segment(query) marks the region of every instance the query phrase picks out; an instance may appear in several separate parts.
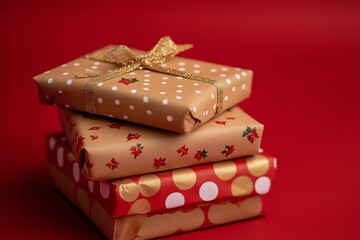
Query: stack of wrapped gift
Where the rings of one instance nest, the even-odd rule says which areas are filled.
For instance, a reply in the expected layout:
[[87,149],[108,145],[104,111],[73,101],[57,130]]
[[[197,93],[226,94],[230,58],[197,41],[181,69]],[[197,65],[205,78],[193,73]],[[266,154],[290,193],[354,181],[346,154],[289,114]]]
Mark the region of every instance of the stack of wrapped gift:
[[276,159],[259,150],[263,132],[263,126],[235,105],[249,96],[251,87],[252,71],[174,56],[191,45],[177,45],[168,37],[163,37],[149,53],[124,47],[109,46],[69,62],[35,77],[42,103],[59,106],[60,117],[64,132],[48,135],[48,164],[51,176],[57,188],[70,200],[110,239],[149,239],[214,226],[261,215],[263,208],[262,195],[269,192],[276,167]]

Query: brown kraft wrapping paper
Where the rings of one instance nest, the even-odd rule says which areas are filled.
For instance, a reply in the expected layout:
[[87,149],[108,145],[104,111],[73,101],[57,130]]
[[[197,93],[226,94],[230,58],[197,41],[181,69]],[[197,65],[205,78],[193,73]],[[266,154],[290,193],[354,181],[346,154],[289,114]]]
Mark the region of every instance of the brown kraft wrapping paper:
[[60,118],[69,143],[80,165],[81,171],[91,180],[105,180],[173,169],[256,154],[259,150],[263,132],[263,125],[252,118],[238,107],[233,107],[214,118],[190,134],[180,134],[139,125],[63,109],[60,109]]
[[[103,190],[97,188],[89,182],[84,181],[84,176],[74,172],[74,178],[64,172],[64,167],[68,164],[72,164],[74,160],[66,149],[66,140],[55,136],[49,140],[48,151],[48,166],[50,174],[56,187],[73,203],[93,222],[108,239],[120,240],[135,239],[149,239],[216,226],[236,221],[255,217],[261,215],[263,211],[263,203],[260,195],[241,197],[234,197],[219,201],[207,202],[153,212],[125,216],[117,218],[113,218],[94,195],[97,190],[104,194]],[[68,157],[63,156],[66,152]],[[52,154],[54,150],[57,154]]]
[[[138,69],[95,85],[94,96],[96,114],[169,130],[181,133],[189,132],[211,119],[217,112],[217,91],[214,85],[207,83],[177,76],[144,69]],[[34,77],[37,85],[41,103],[60,106],[76,110],[86,111],[85,86],[91,78],[78,78],[74,76],[87,72],[100,74],[113,71],[119,67],[115,64],[92,60],[81,57]],[[253,71],[179,57],[175,57],[166,61],[163,66],[180,71],[214,79],[221,84],[223,91],[223,111],[229,108],[250,96]],[[104,55],[116,46],[110,45],[95,52],[96,54]],[[146,52],[138,50],[132,50],[138,56],[143,56]]]

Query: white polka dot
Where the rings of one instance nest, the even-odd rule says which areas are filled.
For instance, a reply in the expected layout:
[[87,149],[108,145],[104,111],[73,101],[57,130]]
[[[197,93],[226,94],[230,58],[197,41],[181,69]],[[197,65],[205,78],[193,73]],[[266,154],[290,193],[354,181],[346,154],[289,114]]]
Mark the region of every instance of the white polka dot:
[[167,67],[167,64],[166,63],[162,63],[161,66],[163,67]]
[[182,85],[177,85],[177,88],[182,88],[184,86]]
[[196,90],[195,93],[200,94],[201,94],[201,91],[200,90]]
[[150,89],[148,88],[143,88],[143,90],[148,91]]
[[70,108],[70,105],[69,104],[65,104],[66,109],[67,108]]
[[150,77],[150,74],[145,74],[144,77]]
[[46,71],[46,72],[43,73],[46,74],[50,73],[50,71]]
[[202,115],[205,116],[205,112],[204,111]]
[[268,177],[264,176],[259,178],[255,181],[255,190],[257,193],[258,194],[265,194],[269,192],[271,184],[271,180]]
[[183,79],[183,77],[177,76],[179,77],[175,77],[178,79]]
[[146,109],[146,113],[149,115],[153,114],[152,113],[152,111],[148,109],[147,111]]
[[258,152],[261,153],[265,151],[261,148],[259,148]]
[[205,115],[208,115],[209,111],[207,110],[206,109]]
[[134,110],[135,109],[133,105],[129,105],[129,109],[132,110]]
[[61,67],[66,67],[68,65],[66,64],[62,64]]
[[110,187],[108,182],[106,181],[100,181],[100,193],[103,198],[106,199],[109,197],[110,193]]
[[246,84],[244,82],[242,85],[242,90],[245,90],[246,86]]
[[120,103],[120,100],[118,99],[117,99],[113,102],[117,105],[121,104]]
[[114,116],[112,114],[108,114],[108,118],[109,117],[113,118]]
[[57,150],[57,162],[60,167],[62,167],[64,163],[64,149],[63,147],[59,147]]
[[165,201],[165,205],[167,209],[169,209],[183,206],[185,204],[185,200],[184,196],[180,193],[179,192],[176,192],[169,194]]
[[144,82],[150,82],[150,80],[148,79],[144,79]]
[[143,85],[147,86],[151,84],[148,83],[147,82],[143,83]]
[[210,72],[216,72],[218,70],[214,69],[211,69]]
[[228,69],[224,67],[220,69],[223,71],[228,71]]
[[112,91],[116,91],[117,90],[117,86],[112,86]]
[[204,201],[210,201],[214,200],[217,197],[218,193],[218,186],[213,182],[206,182],[202,184],[199,190],[199,194],[200,198]]
[[200,71],[198,70],[194,70],[194,73],[200,73]]
[[176,90],[176,92],[181,93],[183,91],[181,90]]
[[230,79],[226,79],[226,82],[229,86],[231,84],[231,80]]
[[178,65],[181,66],[185,66],[185,63],[183,62],[179,62]]
[[72,167],[73,173],[73,177],[75,181],[75,182],[79,182],[80,178],[80,171],[79,166],[77,162],[76,161],[73,165],[73,169]]
[[179,71],[185,71],[185,68],[181,67],[182,68],[178,68]]
[[132,75],[136,75],[136,73],[135,72],[131,72],[128,74]]
[[66,84],[69,85],[73,84],[72,83],[72,80],[70,79],[68,80],[67,80]]
[[215,99],[214,93],[211,93],[211,98],[214,99]]
[[163,80],[168,80],[168,77],[162,77]]
[[166,84],[168,83],[166,82],[161,82],[161,84],[165,85]]
[[98,101],[100,104],[103,103],[103,99],[102,98],[98,98]]
[[277,159],[275,157],[273,164],[275,169],[277,169]]
[[192,85],[197,86],[199,85],[199,83],[195,83]]
[[96,65],[100,65],[102,63],[98,61],[97,61],[92,64]]
[[97,86],[100,86],[98,87],[103,86],[103,83],[102,82],[98,83]]
[[146,103],[149,101],[149,98],[146,96],[143,97],[143,102]]
[[123,115],[124,120],[125,119],[128,119],[128,116],[127,115]]
[[47,82],[49,83],[47,84],[51,84],[53,82],[53,78],[49,78]]
[[56,141],[52,136],[49,140],[49,147],[52,151],[54,149],[56,142]]
[[225,96],[224,99],[224,101],[227,101],[228,100],[228,96]]
[[194,64],[193,67],[196,68],[200,68],[200,65],[198,64]]
[[215,103],[213,106],[214,111],[216,109],[217,105]]
[[193,107],[193,112],[196,112],[197,110],[196,106]]
[[236,90],[236,86],[233,86],[232,88],[232,92],[235,92]]
[[239,79],[242,77],[238,74],[235,74],[235,76],[238,80]]
[[63,94],[63,91],[61,90],[58,91],[59,94]]
[[146,55],[142,54],[139,54],[138,57],[140,58],[142,58]]
[[144,70],[144,72],[149,73],[150,71],[151,70],[146,70],[148,69]]
[[68,72],[64,72],[63,75],[65,76],[69,74]]
[[77,62],[72,65],[76,66],[80,66],[80,63]]
[[91,66],[92,69],[97,69],[99,67],[95,66]]
[[88,180],[88,187],[90,192],[92,193],[94,189],[94,181],[90,180]]
[[173,117],[170,115],[169,115],[166,117],[167,121],[172,122],[173,121]]
[[161,95],[165,95],[167,93],[165,92],[160,92]]
[[247,74],[246,72],[241,72],[241,73],[244,77],[248,75]]
[[176,99],[181,100],[183,98],[180,96],[176,96]]
[[226,74],[220,74],[220,77],[226,77]]
[[130,92],[134,94],[138,91],[136,89],[132,89]]
[[168,100],[167,99],[163,99],[162,102],[163,105],[167,105],[168,104]]
[[112,69],[108,69],[107,72],[110,73],[114,71]]

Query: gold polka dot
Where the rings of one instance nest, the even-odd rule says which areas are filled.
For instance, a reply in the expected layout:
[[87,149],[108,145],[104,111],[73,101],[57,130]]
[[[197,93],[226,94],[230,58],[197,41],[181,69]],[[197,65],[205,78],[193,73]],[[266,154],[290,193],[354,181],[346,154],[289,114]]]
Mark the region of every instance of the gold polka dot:
[[139,180],[139,185],[140,191],[142,195],[148,197],[152,196],[158,192],[161,186],[161,182],[159,178],[159,177],[154,174],[145,174],[147,175],[142,175]]
[[257,216],[261,213],[262,209],[262,202],[260,196],[257,196],[248,198],[242,202],[238,203],[233,203],[230,201],[223,202],[216,204],[211,205],[208,211],[208,220],[214,224],[223,224],[235,221],[249,218]]
[[247,162],[246,160],[248,170],[249,170],[252,175],[258,177],[263,175],[268,171],[269,167],[269,160],[264,156],[260,154],[258,154],[247,158]]
[[113,238],[113,234],[115,222],[113,218],[111,216],[98,202],[94,202],[92,205],[91,210],[91,218],[93,222],[108,239],[112,239]]
[[128,202],[132,202],[137,199],[137,198],[139,194],[139,186],[130,179],[128,178],[121,181],[115,184],[119,186],[119,193],[122,199]]
[[249,177],[245,176],[240,176],[236,178],[235,178],[232,183],[231,186],[231,191],[233,196],[242,196],[249,195],[253,190],[253,183],[251,179]]
[[187,190],[191,188],[195,185],[196,179],[196,173],[190,168],[183,168],[179,169],[173,170],[172,175],[173,180],[177,188],[181,189],[182,190]]
[[76,192],[76,199],[82,210],[88,217],[90,213],[90,202],[89,198],[87,194],[82,188],[78,188]]
[[151,206],[148,200],[144,199],[140,199],[135,202],[134,203],[130,209],[128,213],[128,215],[136,214],[140,214],[147,213],[151,212]]
[[235,163],[232,161],[224,161],[222,162],[218,162],[213,164],[213,167],[216,175],[222,180],[228,180],[232,178],[235,174],[237,169]]

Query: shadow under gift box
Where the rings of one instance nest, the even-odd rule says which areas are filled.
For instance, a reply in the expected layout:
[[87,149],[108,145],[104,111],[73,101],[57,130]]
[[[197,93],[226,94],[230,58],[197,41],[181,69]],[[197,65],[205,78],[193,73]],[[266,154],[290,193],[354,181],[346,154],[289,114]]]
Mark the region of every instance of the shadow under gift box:
[[[215,115],[217,106],[217,88],[211,84],[172,75],[142,69],[133,71],[108,80],[95,86],[93,98],[97,114],[146,125],[181,133],[188,133],[209,120]],[[76,110],[87,111],[85,97],[85,86],[91,78],[75,78],[75,75],[90,71],[98,73],[104,73],[115,70],[119,66],[109,63],[91,60],[81,57],[34,77],[37,85],[41,104],[54,104]],[[229,108],[250,96],[253,71],[179,57],[175,57],[165,62],[166,67],[205,77],[216,79],[221,84],[223,91],[223,111]],[[105,54],[116,46],[110,45],[95,52],[101,55]],[[136,55],[144,55],[145,51],[133,50]]]
[[245,156],[249,156],[258,153],[263,133],[263,125],[252,118],[237,106],[224,112],[189,134],[181,134],[145,126],[92,115],[60,108],[60,118],[68,140],[82,171],[90,180],[105,180],[173,169]]
[[224,224],[230,222],[258,216],[262,211],[261,195],[269,192],[277,164],[276,159],[264,153],[245,158],[225,161],[218,163],[211,163],[193,167],[138,176],[110,181],[94,181],[86,179],[80,172],[78,166],[64,136],[60,134],[48,136],[48,164],[50,172],[55,184],[74,204],[78,206],[103,233],[110,239],[147,239]]

